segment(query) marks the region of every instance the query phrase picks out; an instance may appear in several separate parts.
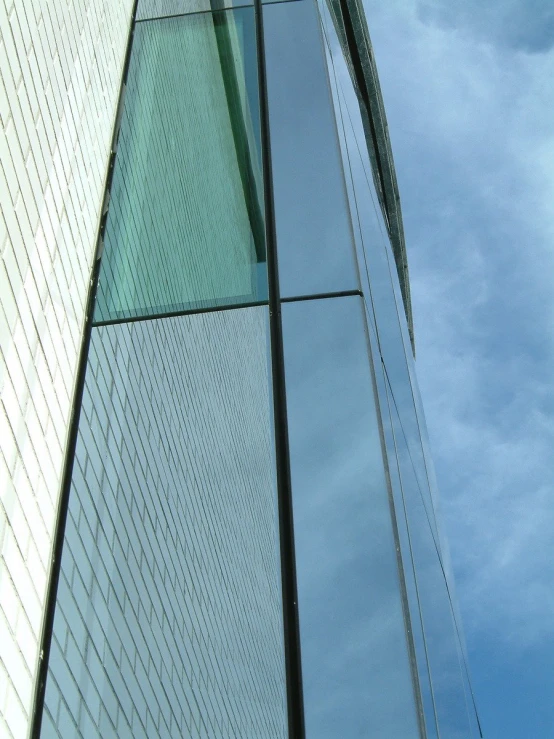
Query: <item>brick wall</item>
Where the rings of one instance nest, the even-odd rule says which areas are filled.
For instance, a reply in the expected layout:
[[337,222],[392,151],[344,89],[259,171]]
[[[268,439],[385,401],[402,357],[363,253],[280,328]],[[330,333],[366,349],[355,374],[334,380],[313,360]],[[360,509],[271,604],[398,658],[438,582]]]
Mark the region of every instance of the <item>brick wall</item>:
[[64,454],[82,332],[85,304],[133,0],[52,0],[0,0],[0,205],[0,548],[0,734],[19,738],[26,734],[37,663],[37,653]]

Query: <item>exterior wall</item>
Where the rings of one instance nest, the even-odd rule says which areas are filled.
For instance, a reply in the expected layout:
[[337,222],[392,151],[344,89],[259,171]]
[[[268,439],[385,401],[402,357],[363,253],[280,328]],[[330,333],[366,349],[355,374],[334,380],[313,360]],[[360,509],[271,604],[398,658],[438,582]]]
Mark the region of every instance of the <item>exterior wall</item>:
[[19,737],[26,735],[33,690],[56,511],[90,274],[133,0],[91,0],[84,2],[6,0],[0,3],[0,159],[0,255],[0,449],[0,735]]
[[68,515],[41,736],[132,737],[206,736],[278,739],[286,736],[286,705],[275,492],[267,361],[267,306],[94,328],[92,338]]

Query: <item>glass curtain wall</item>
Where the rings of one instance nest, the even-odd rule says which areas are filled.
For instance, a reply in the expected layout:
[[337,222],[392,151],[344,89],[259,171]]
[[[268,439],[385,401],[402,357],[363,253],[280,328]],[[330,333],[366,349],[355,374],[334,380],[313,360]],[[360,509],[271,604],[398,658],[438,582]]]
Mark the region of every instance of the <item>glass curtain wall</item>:
[[[332,18],[323,2],[296,0],[251,3],[225,0],[142,0],[138,5],[111,187],[66,522],[42,720],[42,736],[297,738],[291,728],[291,690],[304,715],[298,739],[464,737],[471,720],[467,675],[441,556],[421,414],[413,398],[411,351],[391,249],[376,197],[355,91]],[[291,688],[290,633],[297,629],[302,683]],[[292,507],[294,536],[286,558],[283,507],[286,494]],[[295,568],[291,592],[281,560]],[[275,412],[285,380],[284,417]],[[291,597],[295,623],[287,622]]]
[[320,23],[315,3],[304,1],[263,6],[279,271],[283,304],[283,326],[295,536],[306,736],[315,739],[338,737],[419,737],[419,693],[411,671],[407,614],[403,609],[401,580],[373,384],[352,227]]
[[354,231],[380,407],[400,544],[426,735],[430,737],[480,737],[481,733],[472,694],[460,625],[456,617],[455,598],[436,515],[436,490],[424,419],[418,392],[412,349],[395,259],[374,178],[375,173],[365,143],[363,117],[367,112],[360,98],[350,60],[345,59],[344,16],[353,0],[342,2],[319,0],[318,5],[325,41],[334,105],[339,126],[340,145],[347,178],[348,195],[354,223]]
[[103,259],[95,313],[95,322],[267,300],[267,291],[255,26],[253,6],[230,10],[165,17],[136,22],[113,184],[110,198]]

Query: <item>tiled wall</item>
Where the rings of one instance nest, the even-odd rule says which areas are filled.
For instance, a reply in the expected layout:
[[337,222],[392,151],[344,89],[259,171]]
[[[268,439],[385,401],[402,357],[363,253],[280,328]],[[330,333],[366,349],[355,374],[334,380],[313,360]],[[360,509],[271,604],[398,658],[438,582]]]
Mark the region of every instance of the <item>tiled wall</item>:
[[49,738],[82,735],[89,737],[239,737],[247,739],[284,738],[286,731],[285,687],[275,493],[267,362],[267,307],[259,307],[110,326],[93,330],[70,502],[41,735]]
[[0,0],[0,205],[0,548],[0,735],[19,737],[26,735],[37,663],[37,645],[40,634],[55,517],[91,267],[133,0]]

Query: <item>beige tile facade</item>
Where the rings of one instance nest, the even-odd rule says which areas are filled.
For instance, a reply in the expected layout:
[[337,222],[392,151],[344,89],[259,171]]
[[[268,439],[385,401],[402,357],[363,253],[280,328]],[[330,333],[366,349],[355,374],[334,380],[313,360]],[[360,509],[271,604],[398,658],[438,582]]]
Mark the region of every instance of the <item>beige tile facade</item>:
[[53,534],[84,319],[85,307],[132,8],[132,0],[48,0],[1,0],[0,13],[0,429],[0,736],[26,736],[37,667],[37,645],[40,637]]

